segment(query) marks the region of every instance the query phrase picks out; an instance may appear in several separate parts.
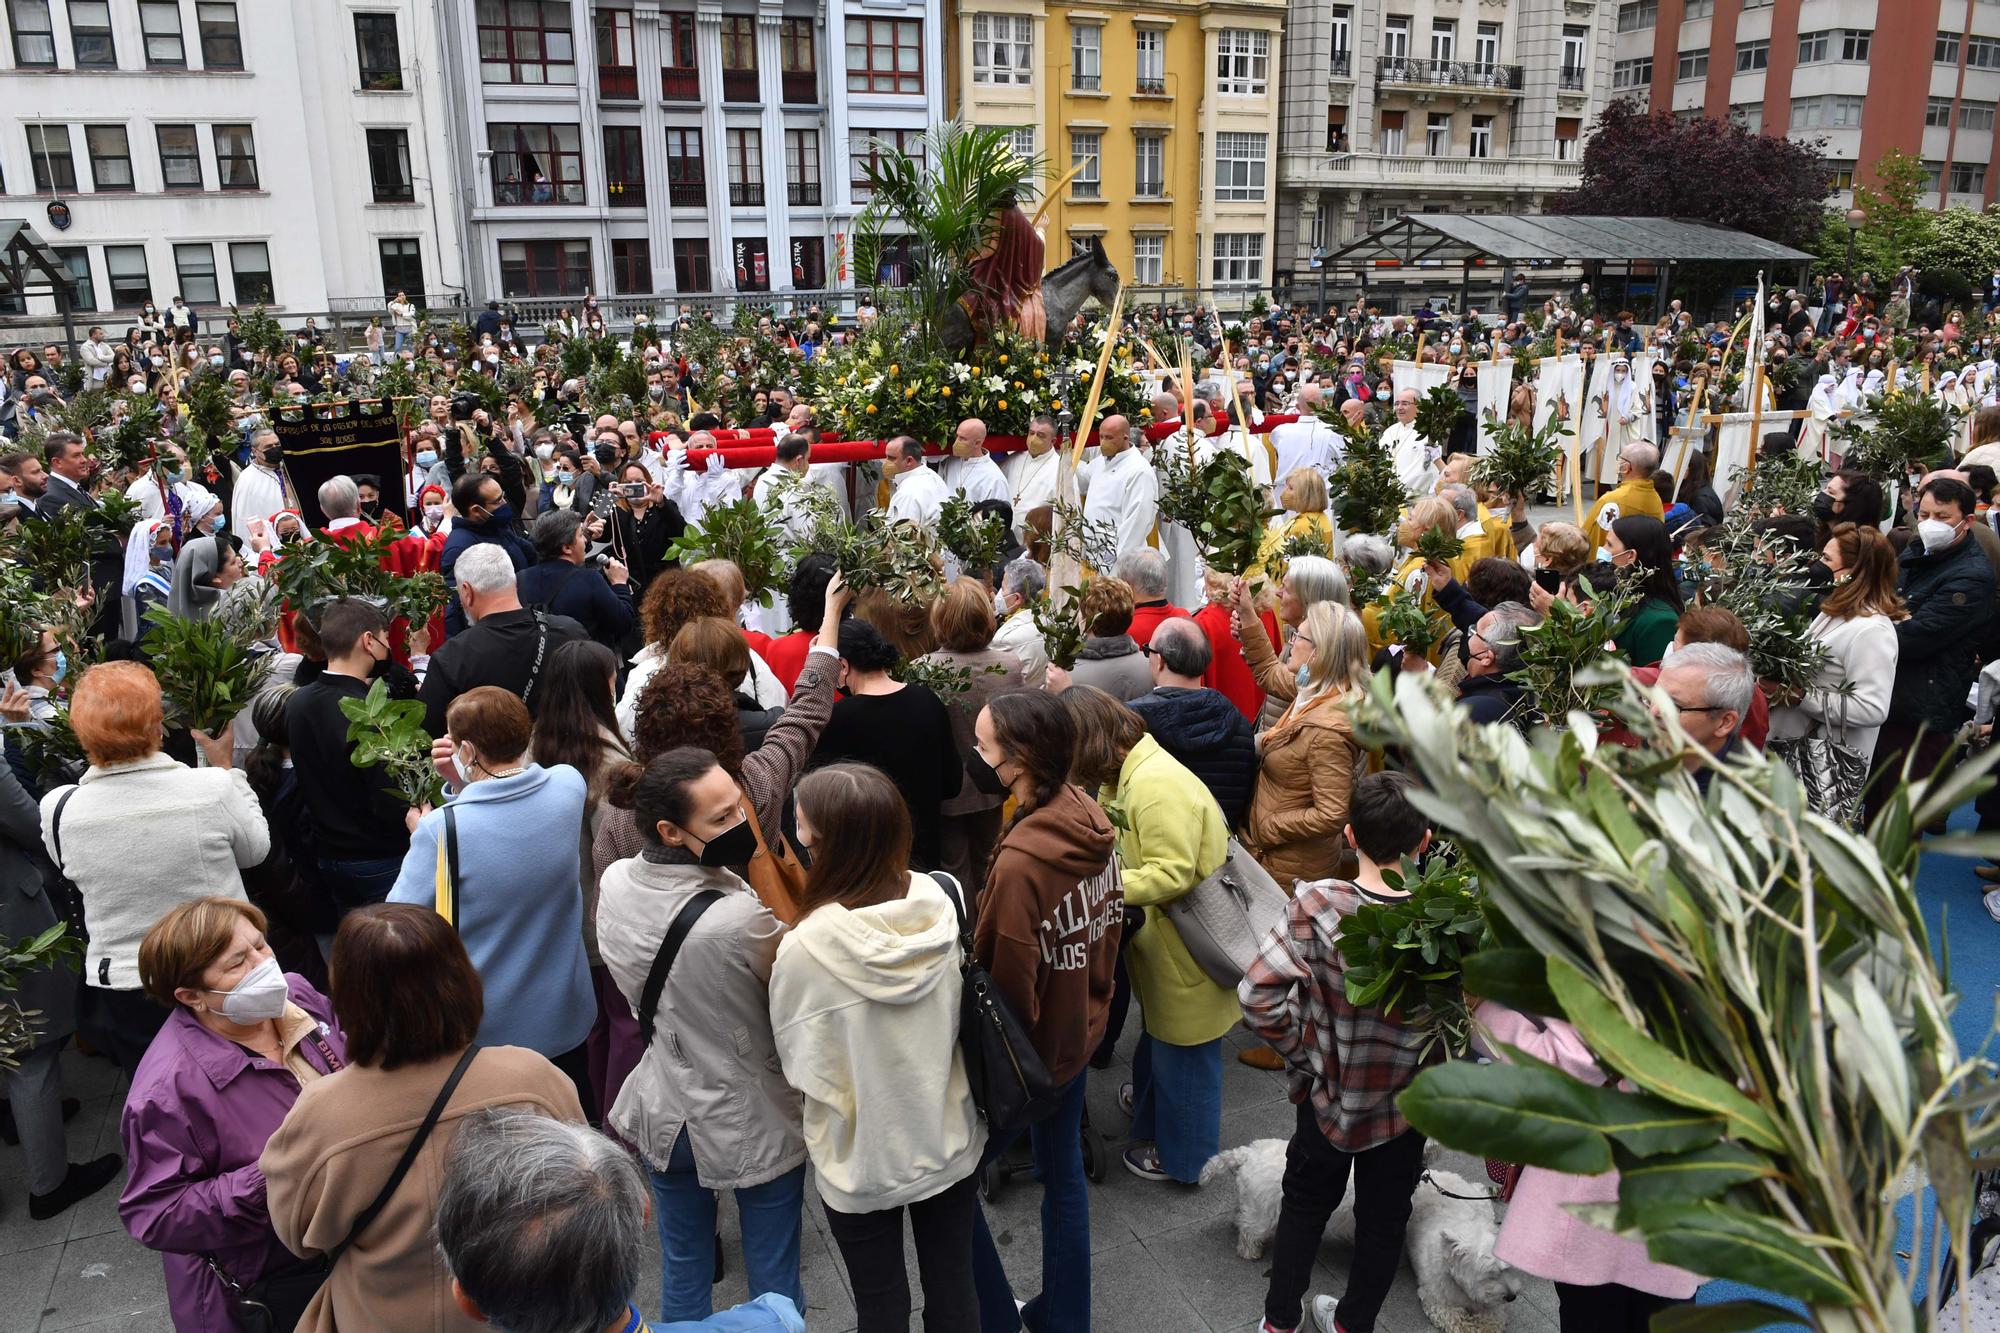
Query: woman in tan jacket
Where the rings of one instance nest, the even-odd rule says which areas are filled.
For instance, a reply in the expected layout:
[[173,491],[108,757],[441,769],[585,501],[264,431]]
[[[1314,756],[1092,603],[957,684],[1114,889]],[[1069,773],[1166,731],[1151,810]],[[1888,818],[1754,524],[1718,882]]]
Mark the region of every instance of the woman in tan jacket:
[[[269,1215],[280,1241],[298,1255],[326,1254],[339,1247],[384,1186],[478,1031],[483,1012],[481,983],[454,929],[433,911],[407,904],[377,904],[350,913],[341,922],[330,960],[332,1005],[348,1037],[348,1066],[307,1086],[261,1156]],[[430,1231],[445,1158],[461,1118],[484,1109],[504,1107],[580,1123],[585,1119],[571,1081],[546,1058],[522,1047],[482,1047],[472,1055],[405,1179],[337,1261],[297,1327],[308,1333],[346,1328],[477,1332],[482,1326],[461,1313]]]

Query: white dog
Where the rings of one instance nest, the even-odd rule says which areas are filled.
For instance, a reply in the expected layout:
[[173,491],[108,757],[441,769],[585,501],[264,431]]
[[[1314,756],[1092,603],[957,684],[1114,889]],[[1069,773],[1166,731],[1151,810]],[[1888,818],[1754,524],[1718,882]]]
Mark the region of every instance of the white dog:
[[[1491,1193],[1448,1171],[1428,1167],[1415,1192],[1405,1248],[1417,1277],[1419,1300],[1428,1318],[1443,1333],[1498,1333],[1505,1325],[1505,1307],[1521,1290],[1520,1276],[1492,1254],[1497,1231],[1491,1202],[1479,1197]],[[1204,1186],[1234,1173],[1238,1192],[1236,1219],[1238,1253],[1249,1259],[1260,1258],[1278,1223],[1287,1141],[1272,1137],[1224,1151],[1205,1164],[1199,1181]],[[1328,1236],[1351,1243],[1354,1231],[1352,1182],[1327,1227]]]

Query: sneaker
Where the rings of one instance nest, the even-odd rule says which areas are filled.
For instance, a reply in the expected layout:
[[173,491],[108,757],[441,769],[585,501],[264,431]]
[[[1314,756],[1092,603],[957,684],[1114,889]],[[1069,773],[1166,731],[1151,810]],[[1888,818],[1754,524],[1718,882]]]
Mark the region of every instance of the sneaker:
[[1147,1180],[1166,1181],[1173,1178],[1162,1167],[1156,1147],[1149,1145],[1129,1148],[1122,1155],[1125,1166],[1135,1175]]
[[33,1220],[40,1221],[52,1219],[119,1178],[123,1169],[122,1159],[116,1154],[107,1154],[87,1163],[71,1163],[64,1179],[55,1191],[46,1194],[29,1196],[29,1213]]
[[1133,1115],[1135,1099],[1135,1091],[1133,1082],[1122,1083],[1118,1096],[1118,1101],[1122,1110],[1129,1118]]
[[2000,922],[2000,888],[1986,891],[1982,896],[1982,900],[1989,914],[1996,922]]
[[1268,1046],[1247,1047],[1239,1051],[1238,1059],[1239,1063],[1254,1068],[1270,1071],[1279,1071],[1285,1067],[1282,1057]]
[[1289,1328],[1280,1328],[1272,1324],[1267,1319],[1260,1323],[1259,1333],[1297,1333],[1297,1325]]
[[1309,1308],[1314,1328],[1321,1333],[1346,1333],[1336,1318],[1338,1299],[1329,1295],[1320,1295],[1313,1298]]

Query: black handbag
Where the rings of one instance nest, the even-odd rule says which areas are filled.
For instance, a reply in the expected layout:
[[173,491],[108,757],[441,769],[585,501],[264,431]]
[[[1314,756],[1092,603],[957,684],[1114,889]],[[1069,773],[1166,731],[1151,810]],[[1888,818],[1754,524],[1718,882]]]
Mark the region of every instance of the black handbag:
[[240,1284],[228,1276],[212,1255],[205,1257],[208,1267],[225,1289],[235,1326],[242,1333],[292,1333],[333,1268],[390,1201],[430,1136],[479,1047],[475,1043],[461,1055],[387,1181],[365,1210],[357,1216],[343,1240],[329,1252],[297,1261],[264,1274],[249,1284]]
[[987,972],[974,958],[971,927],[961,885],[951,875],[934,871],[929,876],[943,888],[956,909],[960,930],[962,989],[959,1038],[973,1098],[992,1134],[1006,1134],[1045,1118],[1057,1108],[1058,1090],[1027,1032]]

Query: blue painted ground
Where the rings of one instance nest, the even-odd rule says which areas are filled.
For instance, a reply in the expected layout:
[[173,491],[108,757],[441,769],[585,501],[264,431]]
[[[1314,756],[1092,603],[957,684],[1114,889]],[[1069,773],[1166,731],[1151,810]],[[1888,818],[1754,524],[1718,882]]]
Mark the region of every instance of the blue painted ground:
[[[1921,860],[1916,890],[1934,944],[1950,941],[1951,981],[1961,997],[1953,1016],[1954,1029],[1961,1051],[1977,1050],[1984,1044],[1995,1015],[1994,999],[2000,992],[2000,927],[1985,912],[1980,896],[1986,885],[1973,874],[1974,860],[1942,855],[1927,855]],[[1734,1282],[1716,1281],[1704,1285],[1696,1300],[1705,1305],[1743,1299],[1763,1299],[1798,1309],[1797,1304]],[[1927,1233],[1925,1245],[1926,1267],[1935,1273],[1937,1251],[1931,1194],[1924,1192]],[[1912,1203],[1906,1199],[1899,1207],[1898,1253],[1909,1254],[1912,1240]],[[1972,831],[1976,822],[1969,804],[1955,813],[1949,824],[1954,831]],[[1804,1324],[1791,1323],[1768,1325],[1768,1330],[1799,1330]],[[1929,1274],[1919,1276],[1914,1285],[1918,1295],[1928,1288]]]

